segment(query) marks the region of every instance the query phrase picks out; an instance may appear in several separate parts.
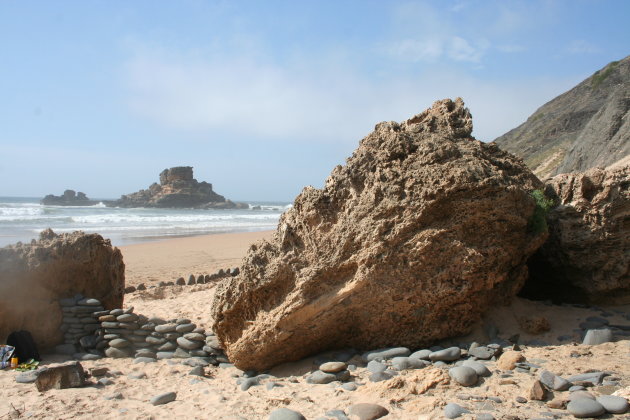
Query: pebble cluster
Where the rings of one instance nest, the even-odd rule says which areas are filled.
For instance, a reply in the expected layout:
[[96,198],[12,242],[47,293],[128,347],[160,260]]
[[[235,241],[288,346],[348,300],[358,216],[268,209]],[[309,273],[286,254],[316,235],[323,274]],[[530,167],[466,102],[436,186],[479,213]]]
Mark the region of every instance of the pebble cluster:
[[238,267],[234,268],[221,269],[217,272],[213,274],[201,274],[197,276],[190,274],[187,281],[186,281],[184,277],[180,277],[175,281],[160,281],[157,286],[153,285],[147,286],[143,283],[141,283],[137,286],[129,286],[124,289],[124,293],[132,293],[138,291],[142,291],[153,288],[160,287],[166,287],[178,285],[182,286],[187,285],[204,284],[230,277],[236,276],[240,273],[240,269]]
[[60,301],[65,314],[80,314],[81,316],[64,316],[62,327],[65,332],[65,343],[56,347],[56,352],[70,355],[79,360],[94,360],[103,357],[121,358],[126,357],[135,357],[137,362],[153,362],[159,359],[182,358],[200,358],[205,366],[211,364],[230,363],[222,349],[218,339],[214,334],[198,327],[188,319],[175,319],[167,320],[156,317],[149,318],[143,315],[135,314],[133,308],[105,310],[97,299],[86,299],[79,295],[72,298]]

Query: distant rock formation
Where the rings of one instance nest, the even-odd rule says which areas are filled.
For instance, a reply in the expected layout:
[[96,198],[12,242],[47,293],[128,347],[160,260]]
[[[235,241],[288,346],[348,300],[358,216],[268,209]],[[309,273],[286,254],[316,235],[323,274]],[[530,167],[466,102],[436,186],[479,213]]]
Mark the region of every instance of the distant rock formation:
[[520,126],[499,137],[494,141],[501,147],[524,159],[527,165],[542,179],[562,173],[587,170],[592,167],[606,167],[630,154],[630,56],[620,61],[612,62],[572,89],[542,106]]
[[85,193],[81,192],[76,193],[74,190],[65,190],[62,196],[56,196],[51,194],[44,197],[40,202],[41,204],[46,205],[73,206],[90,206],[95,205],[99,203],[99,201],[90,200]]
[[530,260],[530,278],[522,292],[524,296],[539,299],[553,299],[565,302],[606,303],[630,303],[630,162],[627,158],[625,164],[615,165],[605,169],[593,168],[587,171],[558,175],[547,182],[548,193],[555,196],[559,206],[551,211],[548,218],[550,238]]
[[4,342],[10,332],[24,329],[30,331],[39,347],[45,349],[60,344],[64,336],[60,328],[62,320],[62,311],[58,300],[80,294],[98,298],[106,308],[110,309],[122,307],[125,280],[123,259],[121,252],[98,234],[87,234],[80,232],[58,235],[49,229],[41,233],[40,239],[29,244],[18,244],[0,248],[0,342]]
[[146,190],[141,190],[131,194],[121,196],[120,200],[106,202],[107,206],[112,206],[129,208],[138,207],[179,208],[204,208],[224,209],[249,208],[246,203],[235,203],[214,192],[210,183],[200,182],[193,178],[193,167],[186,166],[166,169],[160,173],[160,184],[154,183]]
[[545,187],[519,159],[491,144],[485,144],[472,138],[472,118],[461,99],[437,101],[431,108],[401,123],[383,121],[365,138],[344,166],[336,166],[321,190],[307,186],[284,215],[272,240],[253,244],[243,262],[240,275],[220,283],[213,304],[214,329],[231,359],[239,369],[262,369],[332,348],[371,349],[393,345],[417,348],[443,338],[467,333],[475,321],[495,302],[512,298],[527,280],[527,260],[546,239],[546,233],[537,233],[528,228],[536,206],[530,192]]

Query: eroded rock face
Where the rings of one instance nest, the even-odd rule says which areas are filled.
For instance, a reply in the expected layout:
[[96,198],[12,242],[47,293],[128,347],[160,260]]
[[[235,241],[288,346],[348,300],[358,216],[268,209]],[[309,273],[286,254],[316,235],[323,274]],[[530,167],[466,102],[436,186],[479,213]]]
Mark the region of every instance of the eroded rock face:
[[523,291],[523,295],[535,298],[549,298],[566,302],[596,302],[600,301],[624,303],[630,302],[630,162],[606,169],[593,168],[586,171],[559,175],[547,181],[548,195],[555,195],[559,206],[552,210],[548,216],[550,238],[530,260],[530,278]]
[[59,299],[81,294],[99,299],[107,309],[122,308],[124,284],[124,265],[121,252],[98,234],[87,234],[80,232],[57,235],[50,229],[41,233],[39,241],[34,241],[30,244],[18,244],[0,248],[0,342],[4,342],[10,332],[20,330],[30,331],[39,349],[46,349],[62,342],[62,334],[60,328],[62,317]]
[[193,167],[175,167],[160,172],[160,184],[154,183],[146,190],[141,190],[132,194],[124,195],[118,200],[106,203],[111,206],[126,207],[194,208],[221,208],[225,209],[238,208],[247,208],[248,204],[235,203],[214,192],[211,184],[206,182],[199,182],[193,178]]
[[370,349],[393,345],[417,348],[442,338],[465,333],[492,302],[512,297],[522,286],[527,276],[526,260],[542,243],[547,235],[528,232],[528,222],[536,206],[529,191],[544,187],[520,160],[490,144],[484,144],[471,137],[472,118],[460,99],[437,101],[432,108],[404,122],[385,122],[377,125],[375,131],[366,137],[344,167],[335,167],[322,190],[306,187],[282,218],[273,239],[253,245],[244,260],[241,275],[220,284],[213,304],[214,328],[230,358],[241,369],[262,369],[327,349],[347,347]]

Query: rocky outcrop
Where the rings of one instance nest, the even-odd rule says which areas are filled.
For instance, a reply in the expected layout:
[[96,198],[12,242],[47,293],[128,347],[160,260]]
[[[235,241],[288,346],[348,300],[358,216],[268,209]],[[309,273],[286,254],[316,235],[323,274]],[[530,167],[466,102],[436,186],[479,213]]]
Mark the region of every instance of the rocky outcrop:
[[118,200],[106,203],[106,205],[126,208],[137,207],[182,208],[215,208],[220,209],[249,208],[246,203],[235,203],[214,192],[211,184],[206,182],[199,182],[193,178],[193,167],[174,167],[163,171],[160,175],[160,184],[154,183],[146,190],[141,190],[135,193],[124,195]]
[[41,348],[46,349],[60,343],[63,337],[60,328],[63,314],[58,299],[71,297],[79,293],[98,298],[106,308],[122,307],[124,284],[124,265],[121,252],[98,234],[87,234],[80,232],[57,235],[50,229],[41,233],[40,239],[29,244],[18,244],[0,248],[0,342],[3,342],[11,331],[24,330],[30,331],[37,345]]
[[524,296],[540,299],[551,299],[567,302],[583,302],[630,303],[630,161],[624,165],[615,165],[606,169],[594,168],[585,172],[558,175],[547,182],[548,194],[555,196],[558,204],[548,215],[549,239],[530,261],[530,278],[522,292]]
[[528,229],[536,205],[529,192],[544,186],[520,160],[492,145],[472,139],[472,118],[461,99],[437,101],[432,108],[401,123],[384,122],[377,125],[374,132],[364,138],[345,166],[335,167],[322,190],[306,187],[296,199],[292,208],[282,215],[273,240],[253,244],[242,264],[241,275],[220,283],[213,304],[214,330],[222,342],[231,361],[241,369],[261,369],[331,348],[371,349],[392,345],[417,348],[446,337],[465,333],[493,301],[509,299],[521,288],[527,276],[526,261],[547,236]]
[[81,192],[76,193],[74,190],[65,190],[62,196],[56,196],[51,194],[44,197],[40,202],[41,204],[46,205],[71,206],[90,206],[95,205],[99,203],[98,201],[91,200],[87,197],[85,193]]
[[499,146],[523,158],[529,167],[542,179],[562,173],[577,171],[584,171],[592,167],[606,167],[630,154],[630,56],[620,61],[612,62],[572,89],[542,106],[521,125],[505,134],[495,140]]

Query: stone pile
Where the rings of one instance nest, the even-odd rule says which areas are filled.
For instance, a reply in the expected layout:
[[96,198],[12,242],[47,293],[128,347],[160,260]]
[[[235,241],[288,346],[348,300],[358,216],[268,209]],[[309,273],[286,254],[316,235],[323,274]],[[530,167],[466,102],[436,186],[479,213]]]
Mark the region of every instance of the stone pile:
[[77,359],[86,360],[99,358],[104,356],[116,358],[131,357],[139,358],[143,362],[174,358],[203,358],[207,364],[229,363],[217,338],[212,332],[207,333],[204,329],[198,327],[188,319],[175,319],[167,320],[156,317],[149,318],[140,314],[134,314],[134,308],[105,310],[97,299],[88,299],[79,295],[72,298],[60,300],[64,314],[63,331],[64,329],[65,344],[56,347],[57,352],[71,355]]
[[240,272],[240,268],[237,267],[233,268],[221,269],[213,274],[201,274],[197,276],[190,274],[187,281],[184,277],[180,277],[175,281],[160,281],[157,286],[154,285],[148,286],[141,282],[138,286],[129,286],[125,288],[125,293],[132,293],[136,291],[142,291],[158,287],[168,287],[178,285],[182,286],[186,285],[205,284],[218,280],[237,276]]

